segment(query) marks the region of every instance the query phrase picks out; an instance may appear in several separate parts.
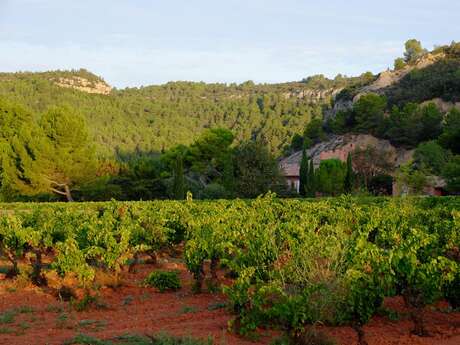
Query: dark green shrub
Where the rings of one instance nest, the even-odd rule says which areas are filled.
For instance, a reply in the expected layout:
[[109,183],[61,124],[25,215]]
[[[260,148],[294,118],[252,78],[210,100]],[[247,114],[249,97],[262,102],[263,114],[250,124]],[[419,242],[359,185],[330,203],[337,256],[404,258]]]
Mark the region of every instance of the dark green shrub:
[[458,272],[455,278],[451,283],[446,286],[445,291],[445,295],[446,299],[452,307],[456,309],[460,308],[460,272]]
[[175,271],[155,271],[149,274],[145,281],[145,285],[152,286],[156,288],[161,292],[168,290],[176,290],[181,288],[181,284],[179,276],[179,272]]

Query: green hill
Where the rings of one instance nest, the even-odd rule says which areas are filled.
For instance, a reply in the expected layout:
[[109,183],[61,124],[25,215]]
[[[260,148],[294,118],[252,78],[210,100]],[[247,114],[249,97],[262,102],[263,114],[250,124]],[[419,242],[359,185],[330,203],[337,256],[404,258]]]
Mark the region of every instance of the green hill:
[[272,153],[280,154],[283,148],[290,143],[293,135],[301,132],[312,117],[321,117],[323,108],[329,106],[333,95],[343,87],[354,85],[361,85],[372,80],[373,76],[368,74],[358,78],[347,78],[340,76],[333,80],[318,76],[307,78],[300,82],[277,84],[255,84],[249,81],[241,84],[209,84],[193,82],[173,82],[162,85],[118,90],[109,88],[102,79],[85,70],[77,71],[59,71],[39,73],[0,73],[0,96],[28,107],[33,112],[42,113],[51,106],[62,105],[70,106],[83,115],[96,142],[100,153],[111,154],[118,151],[126,153],[139,151],[148,152],[166,150],[178,144],[190,144],[205,128],[220,127],[231,129],[239,142],[249,139],[262,139],[268,144]]

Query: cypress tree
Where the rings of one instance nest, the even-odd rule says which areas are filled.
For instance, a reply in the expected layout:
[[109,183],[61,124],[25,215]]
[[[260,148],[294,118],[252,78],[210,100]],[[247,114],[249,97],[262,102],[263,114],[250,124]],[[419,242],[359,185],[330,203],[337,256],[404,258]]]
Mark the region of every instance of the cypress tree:
[[233,162],[233,158],[230,154],[224,159],[223,166],[223,173],[222,182],[224,187],[227,191],[229,195],[233,196],[233,195],[235,188],[235,180]]
[[307,158],[305,147],[304,147],[302,151],[302,157],[300,165],[299,179],[300,181],[299,190],[299,194],[304,197],[307,195],[307,191],[309,182],[309,176],[308,156]]
[[316,189],[315,176],[315,172],[314,168],[313,159],[311,159],[308,171],[308,177],[307,196],[310,197],[315,197]]
[[184,172],[182,155],[178,154],[176,158],[176,160],[173,175],[173,195],[174,199],[179,200],[183,200],[185,197],[185,183]]
[[347,163],[346,170],[347,168],[344,184],[345,190],[347,193],[351,193],[353,189],[354,181],[354,174],[352,164],[352,158],[350,152],[347,157]]

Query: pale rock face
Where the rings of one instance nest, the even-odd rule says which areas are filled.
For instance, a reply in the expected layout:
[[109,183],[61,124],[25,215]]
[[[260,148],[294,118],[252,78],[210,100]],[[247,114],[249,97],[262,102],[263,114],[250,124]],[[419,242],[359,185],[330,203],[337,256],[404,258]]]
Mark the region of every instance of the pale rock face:
[[[395,167],[399,167],[412,159],[414,151],[395,147],[387,140],[379,139],[371,135],[365,134],[345,134],[347,135],[333,136],[327,141],[319,143],[311,148],[307,150],[307,154],[312,160],[316,169],[322,160],[335,158],[346,162],[348,154],[357,149],[364,149],[369,146],[371,146],[382,152],[386,152],[394,162]],[[302,152],[299,151],[281,160],[279,164],[285,176],[298,176],[299,174]]]
[[294,91],[284,93],[283,95],[285,99],[294,98],[305,99],[309,99],[313,101],[320,101],[326,99],[330,97],[335,97],[342,89],[338,89],[330,88],[332,89],[320,90],[310,89],[306,89],[292,90]]
[[434,99],[423,102],[422,105],[426,105],[430,103],[434,103],[441,112],[446,113],[450,111],[451,109],[455,108],[459,110],[460,110],[460,102],[452,103],[454,102],[447,102],[443,100],[440,98],[434,98]]
[[110,93],[112,89],[112,87],[102,81],[92,82],[87,80],[87,79],[75,76],[71,78],[65,78],[61,77],[54,81],[55,84],[61,87],[68,88],[72,88],[84,92],[96,94],[102,94],[106,95]]
[[440,53],[438,54],[428,54],[420,58],[414,65],[406,66],[400,70],[390,70],[381,72],[376,80],[369,85],[362,87],[355,96],[352,101],[346,101],[340,100],[335,103],[333,108],[325,115],[325,121],[334,117],[340,111],[351,109],[354,103],[360,99],[364,94],[373,93],[383,94],[385,89],[400,81],[405,76],[414,69],[421,69],[427,67],[445,57],[445,53]]

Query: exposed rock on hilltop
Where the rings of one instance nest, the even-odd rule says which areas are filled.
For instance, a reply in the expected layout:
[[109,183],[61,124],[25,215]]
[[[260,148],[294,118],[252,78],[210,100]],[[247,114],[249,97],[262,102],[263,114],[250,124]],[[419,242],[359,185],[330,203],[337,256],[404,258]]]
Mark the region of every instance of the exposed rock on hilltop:
[[369,84],[355,90],[351,96],[352,97],[340,97],[336,97],[335,99],[333,108],[326,113],[324,119],[326,121],[337,114],[340,111],[351,109],[354,103],[362,96],[369,93],[385,94],[388,89],[398,83],[413,70],[420,70],[428,67],[442,60],[447,56],[442,52],[440,53],[429,53],[419,58],[416,62],[399,70],[389,70],[381,72],[375,81]]
[[384,89],[398,82],[406,75],[411,71],[415,69],[420,69],[425,68],[442,59],[445,57],[445,53],[431,54],[431,53],[425,55],[418,60],[412,65],[406,65],[403,69],[399,70],[390,70],[381,72],[376,80],[368,86],[364,86],[358,93],[353,100],[356,101],[363,94],[371,92],[379,93]]
[[71,77],[60,77],[53,80],[55,84],[61,87],[72,88],[81,91],[89,93],[100,94],[104,94],[106,95],[110,93],[113,88],[103,81],[91,81],[87,79],[76,76]]
[[301,89],[295,90],[288,92],[282,94],[287,99],[291,98],[308,99],[312,101],[319,101],[328,99],[331,97],[335,97],[343,88],[333,88],[324,90],[310,89]]

